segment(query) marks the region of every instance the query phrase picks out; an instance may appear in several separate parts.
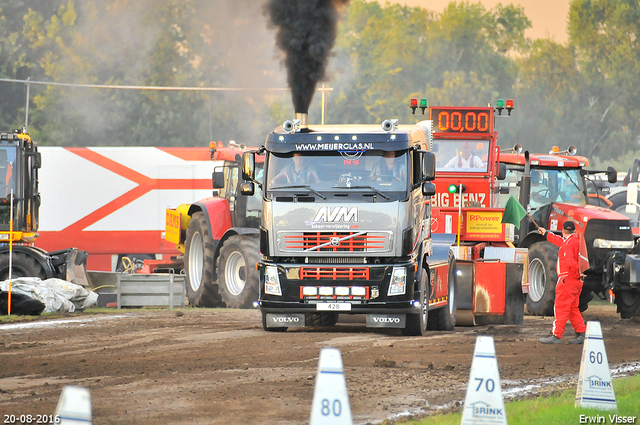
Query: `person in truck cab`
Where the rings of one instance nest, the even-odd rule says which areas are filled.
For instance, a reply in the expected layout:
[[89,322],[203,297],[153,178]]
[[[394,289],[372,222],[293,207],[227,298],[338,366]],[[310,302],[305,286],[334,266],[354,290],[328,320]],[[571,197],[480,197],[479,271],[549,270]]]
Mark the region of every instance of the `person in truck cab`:
[[471,142],[467,141],[462,143],[461,151],[454,156],[450,161],[445,164],[444,168],[466,169],[471,168],[477,168],[486,169],[486,165],[482,162],[481,158],[473,154],[472,149]]
[[272,181],[272,185],[304,185],[316,183],[319,181],[317,173],[313,166],[306,164],[307,159],[299,153],[294,153],[287,166],[284,167],[281,172],[277,174]]
[[378,180],[382,180],[386,177],[392,181],[396,181],[401,182],[406,181],[407,176],[406,169],[406,165],[403,161],[396,160],[396,152],[392,151],[385,151],[382,158],[376,162],[372,168],[370,178],[371,181]]

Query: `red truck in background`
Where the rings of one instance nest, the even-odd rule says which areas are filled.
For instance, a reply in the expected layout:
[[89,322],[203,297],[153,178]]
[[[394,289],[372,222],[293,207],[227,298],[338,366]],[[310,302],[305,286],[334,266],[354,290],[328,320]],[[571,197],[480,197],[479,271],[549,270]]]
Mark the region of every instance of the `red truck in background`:
[[524,293],[528,292],[527,269],[527,249],[514,248],[514,225],[502,223],[503,208],[499,208],[497,182],[504,177],[504,167],[499,166],[500,151],[497,142],[497,133],[494,129],[496,118],[510,116],[514,103],[509,99],[506,104],[499,100],[496,107],[429,106],[429,115],[433,128],[433,150],[436,155],[436,194],[431,200],[431,226],[434,244],[450,248],[457,258],[457,299],[458,317],[468,324],[497,323],[522,323],[524,312]]

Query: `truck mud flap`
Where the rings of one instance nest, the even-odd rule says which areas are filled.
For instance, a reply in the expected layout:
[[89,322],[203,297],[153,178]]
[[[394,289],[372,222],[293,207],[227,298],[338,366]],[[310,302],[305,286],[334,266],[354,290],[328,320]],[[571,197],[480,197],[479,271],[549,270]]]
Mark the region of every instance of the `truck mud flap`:
[[282,327],[305,327],[305,313],[266,313],[266,326],[269,327],[279,328]]
[[406,324],[406,314],[366,314],[366,323],[367,327],[390,328],[405,328]]
[[474,280],[474,273],[473,264],[471,261],[457,260],[457,303],[456,326],[475,326],[476,324],[473,311],[473,306],[474,288],[473,284]]
[[430,263],[437,260],[441,260],[448,261],[449,255],[451,248],[452,244],[454,244],[456,239],[456,234],[448,234],[432,233],[432,243],[433,251],[429,258]]

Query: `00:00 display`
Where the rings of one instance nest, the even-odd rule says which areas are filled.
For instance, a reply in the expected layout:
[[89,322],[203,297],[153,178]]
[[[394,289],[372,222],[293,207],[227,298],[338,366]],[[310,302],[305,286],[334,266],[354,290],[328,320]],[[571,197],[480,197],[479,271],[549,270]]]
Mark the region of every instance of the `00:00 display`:
[[453,112],[441,111],[438,115],[438,128],[440,131],[469,132],[487,132],[489,128],[489,114],[486,112],[475,113],[477,112],[465,112],[464,119],[461,112]]

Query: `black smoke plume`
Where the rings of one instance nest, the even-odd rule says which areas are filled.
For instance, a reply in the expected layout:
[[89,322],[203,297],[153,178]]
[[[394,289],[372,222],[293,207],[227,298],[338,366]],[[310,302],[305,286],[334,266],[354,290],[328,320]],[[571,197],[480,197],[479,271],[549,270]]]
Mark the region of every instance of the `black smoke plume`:
[[323,81],[330,54],[336,38],[338,17],[340,7],[346,5],[349,0],[269,0],[265,9],[272,24],[276,29],[276,44],[285,54],[284,62],[287,70],[288,84],[292,92],[292,99],[296,113],[307,113],[318,82]]

